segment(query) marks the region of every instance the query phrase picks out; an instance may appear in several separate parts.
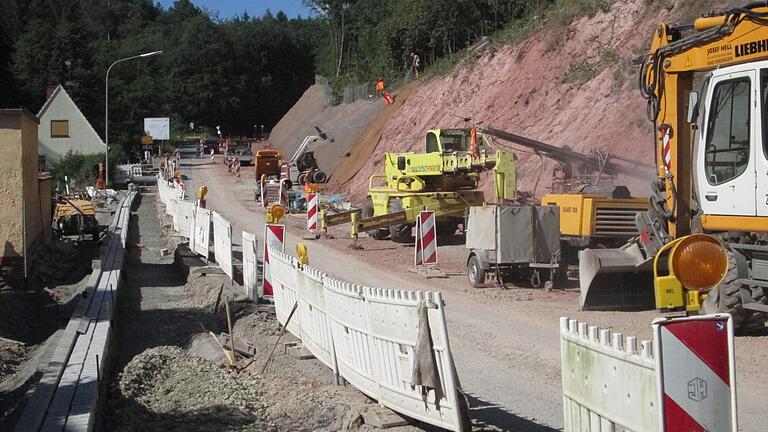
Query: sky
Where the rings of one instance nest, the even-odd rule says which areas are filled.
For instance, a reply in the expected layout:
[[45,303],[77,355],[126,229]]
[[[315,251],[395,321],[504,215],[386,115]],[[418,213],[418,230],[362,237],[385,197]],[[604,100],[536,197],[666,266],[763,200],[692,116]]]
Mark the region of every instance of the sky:
[[[305,18],[311,15],[310,9],[305,6],[302,0],[192,0],[192,3],[199,7],[219,12],[219,17],[223,19],[242,14],[243,11],[247,11],[251,16],[260,16],[268,9],[274,14],[281,10],[290,18],[294,18],[300,15]],[[170,7],[174,2],[174,0],[155,0],[165,8]]]

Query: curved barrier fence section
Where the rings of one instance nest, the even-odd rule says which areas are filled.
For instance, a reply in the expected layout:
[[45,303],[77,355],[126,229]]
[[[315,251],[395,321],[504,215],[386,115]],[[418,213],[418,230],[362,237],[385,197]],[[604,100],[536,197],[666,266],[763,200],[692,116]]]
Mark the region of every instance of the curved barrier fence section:
[[[460,430],[468,424],[460,406],[464,401],[460,397],[448,339],[443,300],[439,293],[392,290],[365,287],[337,280],[308,266],[301,266],[295,258],[270,247],[270,267],[273,280],[275,308],[279,322],[302,341],[304,347],[341,377],[381,404],[410,417],[451,430]],[[286,322],[294,304],[298,304],[298,308],[290,322]]]

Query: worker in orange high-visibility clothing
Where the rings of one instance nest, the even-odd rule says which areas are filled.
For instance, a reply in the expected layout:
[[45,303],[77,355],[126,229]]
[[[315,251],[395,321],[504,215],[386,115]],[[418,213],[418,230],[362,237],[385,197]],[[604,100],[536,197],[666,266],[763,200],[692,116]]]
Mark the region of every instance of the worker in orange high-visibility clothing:
[[384,90],[384,80],[380,78],[376,81],[376,86],[375,86],[377,94],[381,96]]
[[384,90],[382,94],[383,97],[385,101],[385,103],[389,105],[394,103],[394,98],[388,91]]

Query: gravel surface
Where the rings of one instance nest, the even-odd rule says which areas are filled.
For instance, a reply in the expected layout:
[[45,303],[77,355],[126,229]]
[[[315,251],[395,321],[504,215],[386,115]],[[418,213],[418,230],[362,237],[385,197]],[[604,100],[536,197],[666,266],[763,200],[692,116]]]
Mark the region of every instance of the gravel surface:
[[119,379],[118,389],[125,403],[116,404],[112,416],[111,430],[122,431],[157,430],[211,431],[218,430],[277,430],[266,421],[265,409],[261,404],[262,399],[256,380],[247,378],[236,378],[219,365],[196,357],[177,347],[163,346],[147,350],[133,358],[126,366]]

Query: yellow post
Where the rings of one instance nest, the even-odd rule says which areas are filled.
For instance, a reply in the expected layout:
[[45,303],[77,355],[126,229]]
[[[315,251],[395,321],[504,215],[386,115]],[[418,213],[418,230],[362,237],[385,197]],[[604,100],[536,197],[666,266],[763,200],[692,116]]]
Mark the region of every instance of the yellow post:
[[327,227],[325,217],[326,213],[325,210],[321,210],[320,213],[320,224],[322,235],[327,238],[328,236],[327,231]]
[[351,215],[351,237],[353,241],[352,247],[357,249],[358,245],[357,244],[359,228],[359,214],[354,211]]
[[308,265],[308,250],[306,244],[302,243],[298,243],[296,247],[297,253],[297,257],[300,264],[300,265],[304,266]]

